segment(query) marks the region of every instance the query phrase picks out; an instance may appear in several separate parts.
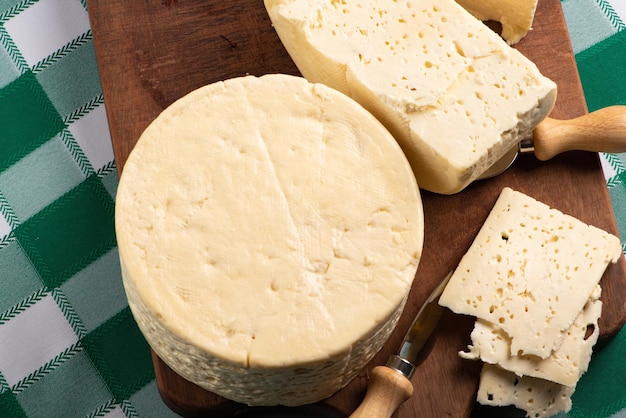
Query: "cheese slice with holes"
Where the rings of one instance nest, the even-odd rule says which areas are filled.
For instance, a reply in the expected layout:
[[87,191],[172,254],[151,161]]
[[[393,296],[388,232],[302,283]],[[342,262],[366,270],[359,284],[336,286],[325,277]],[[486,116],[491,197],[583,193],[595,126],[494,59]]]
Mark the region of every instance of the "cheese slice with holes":
[[[599,335],[598,320],[600,316],[602,303],[599,299],[601,290],[598,285],[583,309],[570,329],[560,348],[547,360],[524,358],[511,361],[499,359],[497,364],[485,363],[482,368],[477,396],[477,401],[483,405],[496,406],[505,406],[512,405],[526,411],[526,416],[536,418],[549,418],[561,412],[569,412],[572,405],[571,399],[579,379],[587,370],[591,357],[593,348]],[[569,365],[575,381],[571,381],[566,369]],[[588,325],[593,326],[593,332],[587,334]],[[564,376],[567,384],[559,383]]]
[[566,332],[561,344],[548,358],[544,359],[537,356],[529,355],[516,356],[510,354],[510,338],[504,331],[494,324],[479,319],[476,323],[471,335],[472,344],[467,352],[459,353],[462,357],[470,359],[478,359],[490,364],[494,364],[519,376],[529,376],[539,378],[567,386],[575,386],[581,376],[587,369],[592,353],[593,347],[597,341],[599,333],[598,321],[602,310],[602,303],[599,299],[601,291],[599,284],[589,299],[585,306],[572,325]]
[[280,39],[304,77],[311,81],[323,83],[352,97],[385,124],[402,147],[412,166],[420,187],[437,193],[450,194],[462,190],[534,129],[552,109],[556,96],[556,85],[541,74],[535,65],[453,0],[384,1],[372,0],[265,0],[265,6]]
[[550,207],[524,194],[505,187],[468,251],[463,257],[442,294],[440,304],[458,313],[471,315],[494,324],[504,331],[510,339],[510,355],[532,355],[545,359],[558,347],[599,281],[608,265],[617,261],[622,253],[620,240],[615,236]]
[[284,75],[269,75],[261,77],[242,77],[212,84],[189,93],[161,113],[142,135],[123,168],[116,199],[116,228],[124,283],[131,308],[139,326],[156,353],[181,376],[223,397],[253,405],[296,405],[314,402],[331,395],[350,381],[380,349],[397,322],[416,272],[423,242],[423,214],[418,187],[407,160],[391,135],[375,118],[350,98],[324,85],[312,84],[302,78]]
[[535,418],[550,418],[561,412],[566,412],[570,410],[572,405],[571,397],[576,387],[565,386],[546,380],[526,376],[521,378],[510,372],[505,370],[496,365],[484,364],[482,368],[477,398],[478,402],[484,405],[495,406],[507,406],[512,405],[527,412],[525,416]]
[[483,21],[491,20],[500,22],[502,26],[501,36],[511,45],[520,41],[531,29],[537,6],[538,0],[455,0],[477,18]]

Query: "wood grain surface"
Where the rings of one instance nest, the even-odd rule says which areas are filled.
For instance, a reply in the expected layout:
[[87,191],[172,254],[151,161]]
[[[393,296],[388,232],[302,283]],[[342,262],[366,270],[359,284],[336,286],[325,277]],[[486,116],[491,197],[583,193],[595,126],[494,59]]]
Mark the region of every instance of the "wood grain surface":
[[[279,41],[260,0],[215,1],[207,0],[87,0],[116,162],[121,173],[128,155],[145,127],[170,103],[194,89],[212,82],[248,74],[259,75],[278,72],[299,75],[298,71]],[[378,355],[347,387],[324,402],[295,410],[281,410],[282,416],[345,416],[354,410],[363,397],[371,368],[384,362],[398,346],[418,309],[439,280],[454,268],[471,243],[503,187],[509,186],[588,223],[617,234],[617,228],[597,153],[570,152],[543,163],[532,156],[523,156],[505,173],[495,178],[475,183],[457,195],[443,196],[423,191],[425,223],[424,251],[405,311],[395,332]],[[399,408],[395,416],[404,418],[417,417],[518,416],[506,408],[495,411],[473,409],[480,365],[456,356],[469,342],[473,319],[446,312],[430,356],[417,370],[412,380],[416,388],[413,397]],[[516,47],[533,60],[544,74],[556,82],[559,90],[557,104],[550,116],[559,119],[572,118],[586,113],[586,106],[559,0],[540,0],[533,29]],[[154,363],[158,387],[165,402],[178,413],[188,416],[276,416],[276,409],[247,408],[214,395],[181,378],[154,355]],[[597,350],[622,326],[626,317],[626,269],[623,258],[618,264],[610,266],[602,280],[604,309],[600,322],[601,338]]]

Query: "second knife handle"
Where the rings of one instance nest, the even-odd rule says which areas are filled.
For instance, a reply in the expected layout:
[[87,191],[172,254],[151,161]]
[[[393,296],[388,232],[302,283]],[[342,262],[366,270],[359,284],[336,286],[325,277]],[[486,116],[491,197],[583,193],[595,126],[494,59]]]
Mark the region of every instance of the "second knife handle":
[[626,152],[626,106],[617,105],[606,107],[574,119],[564,120],[559,120],[548,118],[544,119],[535,129],[533,133],[534,151],[537,158],[541,160],[547,160],[565,151],[577,150],[597,152],[616,153]]
[[367,391],[364,399],[360,405],[349,418],[388,418],[392,416],[398,407],[412,396],[413,392],[413,387],[411,381],[398,371],[385,366],[378,366],[371,370]]

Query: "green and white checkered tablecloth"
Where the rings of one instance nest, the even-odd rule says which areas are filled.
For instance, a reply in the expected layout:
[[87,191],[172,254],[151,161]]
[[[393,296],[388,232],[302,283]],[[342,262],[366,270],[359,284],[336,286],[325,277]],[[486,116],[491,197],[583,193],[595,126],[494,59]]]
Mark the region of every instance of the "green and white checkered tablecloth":
[[[175,417],[158,397],[148,346],[132,320],[123,289],[114,232],[114,198],[118,179],[112,151],[85,0],[0,0],[0,418],[35,417]],[[626,0],[562,0],[590,111],[613,104],[626,104]],[[573,417],[626,417],[626,330],[595,356],[574,397]],[[602,155],[607,182],[622,238],[626,236],[626,155]]]
[[132,319],[122,286],[114,229],[114,197],[118,180],[112,150],[86,6],[81,0],[0,0],[0,417],[161,417],[174,416],[163,404],[157,393],[148,347]]

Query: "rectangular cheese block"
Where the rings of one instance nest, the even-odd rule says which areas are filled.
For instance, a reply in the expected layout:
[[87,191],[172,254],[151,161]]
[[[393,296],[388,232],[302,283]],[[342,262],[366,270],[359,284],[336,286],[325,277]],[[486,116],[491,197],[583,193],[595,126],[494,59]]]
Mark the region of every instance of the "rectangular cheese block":
[[539,0],[455,0],[477,18],[483,21],[491,20],[500,22],[502,26],[501,36],[511,45],[520,41],[527,33],[531,29],[538,1]]
[[552,109],[556,96],[556,84],[541,74],[536,65],[510,46],[498,35],[453,0],[422,0],[413,2],[365,0],[340,1],[322,0],[264,0],[273,25],[283,44],[304,77],[311,81],[320,82],[349,95],[378,118],[396,138],[410,162],[420,187],[437,193],[452,194],[462,190],[532,131]]
[[471,315],[496,325],[510,338],[510,355],[533,355],[546,358],[559,347],[567,331],[572,325],[600,280],[608,265],[618,260],[622,253],[620,241],[617,237],[548,206],[524,194],[508,188],[504,188],[471,246],[458,265],[440,299],[440,304],[457,313]]
[[519,376],[529,376],[543,379],[567,386],[575,386],[582,374],[586,371],[592,354],[592,350],[599,336],[598,320],[601,314],[602,303],[599,299],[601,291],[598,285],[589,300],[572,325],[567,331],[560,346],[546,359],[531,355],[510,355],[510,339],[497,325],[481,320],[477,321],[471,335],[472,342],[469,352],[459,353],[463,358],[478,359],[490,364],[496,364],[502,368],[512,372]]

